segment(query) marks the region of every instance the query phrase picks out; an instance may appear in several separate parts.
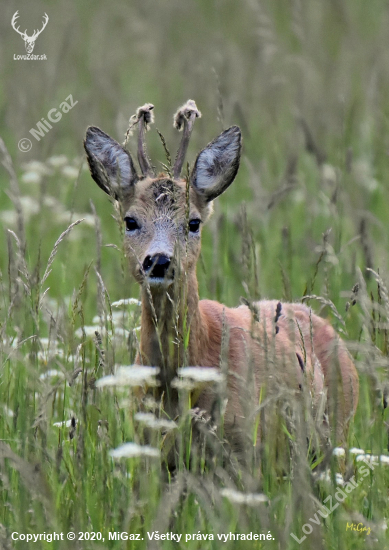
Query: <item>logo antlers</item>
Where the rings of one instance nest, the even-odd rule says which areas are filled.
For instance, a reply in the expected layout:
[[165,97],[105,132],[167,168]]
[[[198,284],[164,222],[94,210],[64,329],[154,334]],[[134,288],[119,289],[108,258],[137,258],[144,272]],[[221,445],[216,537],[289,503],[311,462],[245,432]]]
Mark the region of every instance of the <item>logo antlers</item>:
[[43,20],[43,27],[39,30],[35,30],[32,36],[27,36],[27,28],[24,32],[20,32],[19,27],[16,27],[16,22],[19,16],[17,10],[12,19],[11,24],[15,31],[19,33],[23,39],[25,43],[25,47],[28,54],[32,54],[35,44],[35,42],[40,33],[43,31],[47,24],[49,19],[48,15],[45,13]]

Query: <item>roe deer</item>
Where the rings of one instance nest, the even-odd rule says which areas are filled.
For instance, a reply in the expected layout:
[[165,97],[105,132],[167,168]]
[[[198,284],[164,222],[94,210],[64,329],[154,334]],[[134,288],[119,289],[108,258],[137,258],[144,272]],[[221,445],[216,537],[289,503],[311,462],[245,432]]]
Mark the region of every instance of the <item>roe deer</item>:
[[[189,177],[180,176],[195,118],[201,116],[194,101],[190,100],[174,115],[175,126],[184,131],[173,168],[166,167],[166,173],[156,175],[148,157],[144,140],[145,131],[153,119],[151,103],[140,107],[132,121],[139,126],[138,159],[142,174],[138,176],[130,152],[97,127],[88,127],[84,144],[92,177],[103,190],[119,201],[125,224],[125,248],[133,275],[142,287],[142,300],[140,350],[136,363],[161,367],[161,386],[165,393],[172,395],[170,384],[180,366],[220,367],[223,354],[227,375],[224,432],[237,448],[243,444],[241,434],[247,418],[253,424],[259,410],[260,391],[265,387],[266,395],[276,394],[282,387],[296,396],[304,392],[311,400],[312,408],[320,417],[315,422],[322,425],[325,413],[335,420],[334,439],[343,440],[358,402],[358,375],[345,345],[327,321],[317,316],[306,305],[265,300],[231,309],[213,300],[199,300],[196,266],[200,252],[200,238],[202,227],[212,213],[212,201],[227,189],[237,175],[241,151],[241,131],[236,125],[223,132],[199,153]],[[212,414],[214,410],[214,396],[208,388],[200,394],[196,405]],[[259,426],[254,443],[258,442],[263,427]]]

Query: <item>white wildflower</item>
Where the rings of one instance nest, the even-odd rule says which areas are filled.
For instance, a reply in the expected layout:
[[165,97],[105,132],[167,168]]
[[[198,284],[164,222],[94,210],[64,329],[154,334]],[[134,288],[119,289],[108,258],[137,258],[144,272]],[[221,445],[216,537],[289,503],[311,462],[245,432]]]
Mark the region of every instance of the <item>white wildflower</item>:
[[379,182],[373,176],[373,172],[374,168],[372,163],[369,160],[359,159],[353,162],[353,173],[356,183],[368,191],[373,192],[377,190],[380,186]]
[[356,448],[354,447],[349,450],[349,452],[350,454],[361,455],[365,454],[365,451],[362,449]]
[[144,398],[142,401],[144,407],[148,410],[159,410],[160,408],[160,402],[153,398],[152,396],[148,395],[144,397]]
[[331,482],[331,477],[330,470],[328,469],[319,474],[317,478],[318,480],[326,482]]
[[373,466],[377,464],[378,462],[382,464],[389,464],[389,456],[385,455],[379,455],[381,456],[366,454],[362,454],[364,455],[360,455],[356,456],[356,462],[358,462],[362,461]]
[[73,166],[66,165],[68,166],[64,166],[61,170],[61,174],[66,177],[70,179],[76,179],[79,173],[79,170]]
[[66,156],[64,155],[59,155],[57,156],[53,156],[48,159],[47,158],[47,163],[51,166],[55,168],[58,168],[64,166],[68,164],[68,160]]
[[111,457],[116,458],[126,458],[147,457],[160,458],[160,453],[159,449],[146,445],[142,446],[135,443],[125,443],[117,448],[110,451],[109,453]]
[[37,173],[41,175],[50,175],[53,171],[42,162],[37,160],[32,160],[30,161],[22,164],[22,167],[25,172],[33,172]]
[[188,379],[183,380],[183,379],[174,378],[171,383],[171,387],[175,389],[190,392],[197,388],[199,385],[198,383]]
[[55,208],[60,210],[61,211],[65,210],[64,209],[62,204],[55,198],[51,196],[47,195],[43,197],[43,204],[48,207],[51,208]]
[[135,305],[139,306],[142,304],[141,303],[138,299],[134,298],[129,298],[125,299],[121,299],[112,303],[112,307],[120,307],[130,305]]
[[43,337],[39,338],[39,340],[42,346],[47,347],[49,346],[50,342],[52,342],[53,341],[46,337]]
[[144,413],[140,412],[135,415],[135,420],[145,425],[150,428],[156,429],[171,430],[177,428],[177,424],[173,421],[166,419],[161,419],[157,418],[151,413]]
[[341,457],[345,456],[345,450],[341,447],[335,447],[333,450],[332,454],[335,456]]
[[355,459],[357,463],[358,462],[363,461],[368,461],[370,459],[371,455],[367,454],[362,454],[364,455],[357,455]]
[[333,166],[327,163],[326,163],[322,165],[321,172],[322,179],[324,183],[330,185],[335,186],[338,180],[337,173],[337,169]]
[[338,485],[343,486],[345,483],[343,477],[340,473],[336,473],[335,476],[335,481],[336,485]]
[[42,380],[44,380],[55,377],[61,378],[65,378],[64,374],[60,371],[56,369],[51,369],[41,374],[39,378]]
[[251,506],[255,506],[262,503],[267,502],[269,500],[267,496],[261,493],[245,493],[232,489],[225,488],[220,491],[221,496],[225,497],[231,502],[237,504],[245,504]]
[[[25,221],[29,222],[30,217],[36,214],[40,211],[40,205],[36,200],[29,196],[20,197],[20,203]],[[11,226],[16,224],[17,219],[17,215],[16,211],[12,210],[6,210],[0,213],[0,219],[6,224]]]
[[71,419],[64,421],[59,422],[55,422],[52,426],[60,428],[64,427],[68,428],[72,427],[78,423],[78,420],[74,417],[71,418]]
[[25,218],[29,218],[33,215],[37,214],[39,212],[40,208],[39,202],[29,196],[23,196],[25,197],[20,197],[20,201]]
[[366,454],[362,454],[364,455],[357,455],[356,458],[356,462],[360,462],[361,461],[372,464],[378,462],[379,458],[378,456],[374,455]]
[[58,342],[56,339],[52,339],[41,337],[39,341],[41,349],[37,352],[37,356],[38,360],[45,364],[47,364],[49,360],[56,356],[63,359],[67,356],[64,350],[58,347]]
[[220,382],[224,381],[224,376],[219,369],[214,368],[210,367],[187,367],[183,368],[178,368],[177,374],[184,379],[188,379],[199,382]]
[[28,184],[39,184],[42,180],[42,174],[36,171],[31,170],[26,172],[21,176],[21,178],[22,182]]
[[301,204],[306,202],[306,196],[303,190],[304,189],[298,189],[294,190],[292,197],[293,202],[296,204]]
[[96,383],[96,387],[113,386],[143,386],[154,387],[160,385],[156,377],[160,370],[158,367],[150,367],[134,365],[132,366],[119,366],[117,369],[115,374],[106,376],[100,379]]
[[15,416],[14,411],[5,405],[3,406],[5,415],[11,418],[13,418]]
[[179,390],[191,391],[197,388],[202,388],[206,384],[213,382],[220,383],[224,380],[224,376],[219,369],[208,367],[187,367],[183,368],[179,368],[177,373],[180,378],[173,379],[171,386]]
[[[332,481],[331,473],[329,469],[327,469],[319,474],[317,478],[317,479],[326,483],[331,483]],[[345,483],[343,477],[340,473],[335,473],[335,484],[343,486]]]
[[95,219],[93,215],[88,213],[85,213],[81,214],[74,214],[74,216],[76,219],[83,218],[83,224],[88,226],[91,227],[95,227]]
[[17,222],[17,214],[15,210],[5,210],[1,212],[0,213],[0,218],[1,220],[4,224],[5,225],[9,227],[15,226]]
[[[86,363],[90,363],[90,359],[86,357],[83,359],[82,360],[82,355],[79,353],[75,353],[77,354],[71,354],[66,358],[67,362],[71,363],[75,363],[77,364],[83,361]],[[82,344],[79,345],[82,346]]]

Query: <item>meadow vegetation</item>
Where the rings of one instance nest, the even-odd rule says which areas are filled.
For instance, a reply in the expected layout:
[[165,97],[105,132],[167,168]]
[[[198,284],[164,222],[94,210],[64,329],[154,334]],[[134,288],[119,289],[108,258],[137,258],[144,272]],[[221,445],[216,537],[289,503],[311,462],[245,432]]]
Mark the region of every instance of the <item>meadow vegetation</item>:
[[[168,3],[139,0],[107,2],[87,0],[73,3],[62,1],[25,4],[22,17],[34,28],[46,11],[51,19],[36,44],[36,53],[47,53],[48,61],[14,61],[13,53],[24,53],[24,45],[9,23],[16,8],[5,4],[0,24],[3,45],[0,62],[0,340],[0,547],[25,549],[26,541],[12,541],[10,533],[99,532],[106,540],[37,542],[35,548],[68,549],[173,548],[382,549],[389,548],[388,382],[389,354],[389,94],[388,4],[382,0],[278,0],[172,0]],[[145,102],[154,103],[156,122],[147,136],[152,161],[166,163],[165,152],[156,128],[161,131],[173,156],[180,138],[172,123],[175,110],[190,97],[204,114],[194,128],[188,159],[192,164],[196,153],[224,128],[238,123],[243,133],[243,157],[236,181],[215,203],[215,213],[203,232],[202,254],[198,267],[200,297],[218,300],[229,306],[261,298],[303,301],[330,320],[348,344],[360,374],[359,407],[342,452],[325,449],[312,453],[288,427],[282,410],[278,428],[286,441],[287,458],[279,466],[271,437],[243,466],[234,461],[220,432],[215,433],[213,458],[193,452],[189,395],[184,392],[181,417],[175,424],[154,424],[150,416],[140,416],[140,393],[127,381],[123,387],[99,387],[98,380],[115,372],[115,366],[132,364],[139,345],[139,287],[129,276],[122,246],[123,228],[116,209],[92,181],[86,166],[82,144],[87,125],[96,125],[122,143],[130,116]],[[39,142],[28,133],[51,110],[71,95],[77,103]],[[333,513],[309,522],[323,503],[354,476],[357,484]],[[271,533],[271,541],[218,541],[217,534]],[[173,476],[162,459],[172,437],[177,441],[177,467]],[[148,539],[147,532],[184,534],[180,542]],[[108,532],[139,533],[144,540],[108,540]],[[29,136],[33,147],[27,154],[18,150],[18,141]],[[370,455],[366,476],[358,473],[362,452]],[[216,540],[185,540],[185,534],[213,534]],[[120,446],[130,442],[138,444],[123,450],[133,456],[120,459]],[[133,136],[127,145],[134,153],[137,147]],[[158,413],[150,400],[148,413]]]

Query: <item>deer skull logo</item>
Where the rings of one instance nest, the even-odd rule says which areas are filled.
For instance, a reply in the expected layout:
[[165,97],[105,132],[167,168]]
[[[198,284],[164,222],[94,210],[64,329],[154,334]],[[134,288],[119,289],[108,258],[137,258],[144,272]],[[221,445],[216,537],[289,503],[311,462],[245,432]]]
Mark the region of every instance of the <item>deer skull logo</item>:
[[46,26],[49,20],[49,16],[45,13],[43,20],[43,27],[39,30],[35,30],[32,36],[27,35],[27,28],[24,32],[20,32],[19,27],[16,27],[16,22],[19,16],[17,10],[13,16],[13,17],[11,22],[12,26],[16,32],[20,34],[25,43],[25,47],[28,54],[32,53],[34,48],[36,39]]

